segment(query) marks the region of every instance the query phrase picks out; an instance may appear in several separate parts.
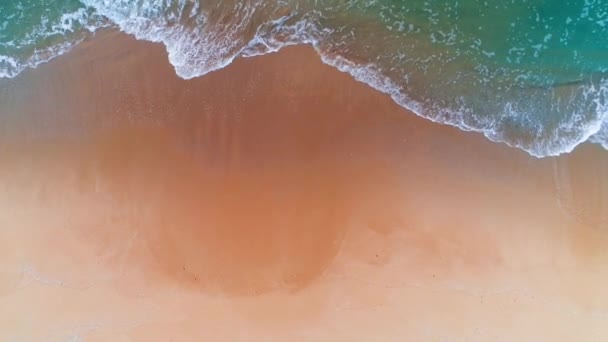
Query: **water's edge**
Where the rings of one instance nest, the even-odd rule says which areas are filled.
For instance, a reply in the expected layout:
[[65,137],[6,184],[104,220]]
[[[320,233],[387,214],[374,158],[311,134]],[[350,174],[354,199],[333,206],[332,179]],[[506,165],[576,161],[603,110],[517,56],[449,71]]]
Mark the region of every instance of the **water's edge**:
[[[549,74],[545,80],[537,79],[544,71],[527,71],[523,66],[511,70],[497,66],[495,72],[513,72],[504,76],[487,74],[489,69],[470,71],[468,67],[482,68],[494,63],[490,59],[481,64],[465,64],[469,62],[481,63],[475,58],[455,56],[461,62],[455,63],[441,59],[435,62],[415,61],[411,69],[408,63],[412,56],[402,56],[400,51],[384,46],[373,52],[357,50],[365,36],[346,36],[335,26],[320,22],[326,19],[312,8],[301,9],[297,6],[258,8],[263,5],[233,4],[229,12],[211,18],[198,2],[179,1],[174,9],[155,5],[134,9],[126,1],[119,6],[110,1],[80,0],[87,7],[62,15],[59,23],[53,24],[42,48],[35,47],[20,61],[0,53],[0,78],[16,78],[24,69],[32,69],[68,52],[84,40],[92,40],[99,29],[119,30],[138,39],[163,44],[177,76],[183,79],[191,79],[228,66],[238,57],[251,57],[279,51],[286,46],[307,44],[316,51],[322,62],[391,97],[394,102],[419,116],[437,123],[454,126],[462,130],[480,133],[491,141],[504,143],[539,158],[569,153],[582,143],[591,141],[608,150],[608,72],[586,74],[584,79],[567,79],[577,73]],[[437,53],[446,53],[443,47],[431,47],[425,52],[414,52],[413,56]],[[439,69],[428,74],[420,68]],[[413,47],[421,46],[421,41],[414,41]],[[391,57],[390,61],[382,60],[386,55]],[[557,76],[566,78],[558,82]],[[492,55],[483,50],[483,55]]]

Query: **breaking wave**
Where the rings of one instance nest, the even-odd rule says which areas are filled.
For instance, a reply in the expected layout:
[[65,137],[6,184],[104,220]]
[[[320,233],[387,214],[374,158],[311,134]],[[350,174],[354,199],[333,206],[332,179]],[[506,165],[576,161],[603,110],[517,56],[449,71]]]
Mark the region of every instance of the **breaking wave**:
[[[253,56],[277,51],[287,45],[310,44],[324,62],[389,95],[400,105],[427,119],[483,134],[489,139],[522,149],[534,156],[541,157],[567,153],[586,140],[608,148],[608,9],[598,1],[575,2],[552,0],[540,5],[523,0],[506,3],[469,0],[449,3],[437,1],[341,0],[253,0],[235,1],[223,0],[62,0],[50,5],[49,0],[20,0],[11,5],[0,5],[3,12],[16,12],[0,19],[0,77],[14,77],[28,67],[35,67],[65,52],[101,27],[115,27],[140,39],[164,44],[177,75],[185,79],[194,78],[227,66],[236,58]],[[35,14],[48,7],[40,18]]]

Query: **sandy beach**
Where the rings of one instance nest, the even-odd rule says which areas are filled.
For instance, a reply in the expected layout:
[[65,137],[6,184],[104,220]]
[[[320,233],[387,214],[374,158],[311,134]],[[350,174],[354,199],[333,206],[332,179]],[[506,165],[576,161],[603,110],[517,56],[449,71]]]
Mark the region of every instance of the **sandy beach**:
[[429,122],[396,105],[389,97],[322,63],[310,46],[288,47],[275,54],[239,59],[226,68],[192,80],[178,79],[161,45],[139,41],[116,31],[104,31],[53,61],[0,84],[0,341],[517,341],[605,341],[608,334],[608,152],[589,143],[562,157],[538,159],[475,134]]

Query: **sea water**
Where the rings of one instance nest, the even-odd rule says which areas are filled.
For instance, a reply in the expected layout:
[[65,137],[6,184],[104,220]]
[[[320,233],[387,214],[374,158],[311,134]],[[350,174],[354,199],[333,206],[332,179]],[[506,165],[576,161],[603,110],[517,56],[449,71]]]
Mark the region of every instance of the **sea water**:
[[236,58],[274,52],[287,45],[311,44],[325,62],[390,95],[397,103],[430,120],[481,133],[490,139],[520,148],[537,157],[568,153],[584,141],[596,142],[608,149],[608,0],[466,0],[448,1],[426,0],[58,0],[5,0],[0,3],[0,77],[12,78],[66,52],[100,28],[116,28],[142,39],[162,43],[166,46],[169,61],[181,78],[203,77],[207,73],[227,66]]

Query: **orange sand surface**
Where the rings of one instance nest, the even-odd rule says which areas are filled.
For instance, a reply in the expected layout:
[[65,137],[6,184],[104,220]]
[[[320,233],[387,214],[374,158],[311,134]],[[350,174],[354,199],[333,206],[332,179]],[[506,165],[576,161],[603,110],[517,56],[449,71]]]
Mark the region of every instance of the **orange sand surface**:
[[176,78],[162,46],[136,41],[118,32],[104,32],[68,54],[12,80],[0,80],[0,340],[5,341],[519,341],[608,341],[608,152],[587,144],[568,156],[540,160],[477,135],[421,120],[379,93],[324,64],[309,47],[291,47],[275,54],[239,60],[225,69],[188,81]]

